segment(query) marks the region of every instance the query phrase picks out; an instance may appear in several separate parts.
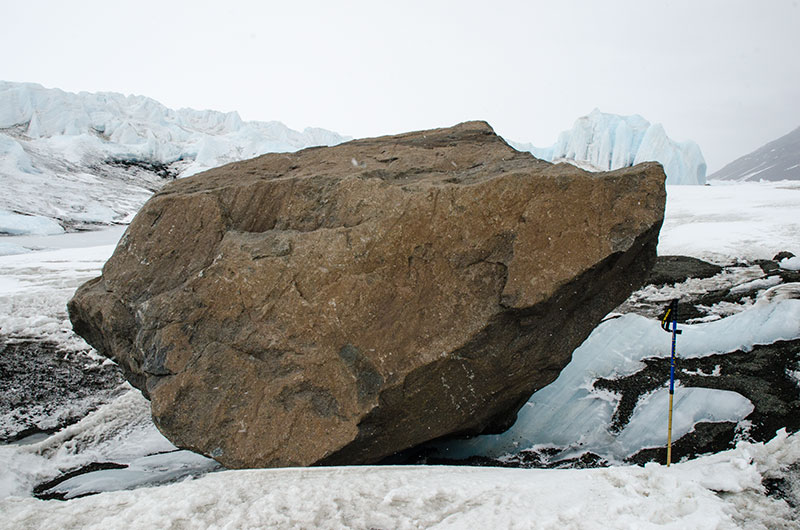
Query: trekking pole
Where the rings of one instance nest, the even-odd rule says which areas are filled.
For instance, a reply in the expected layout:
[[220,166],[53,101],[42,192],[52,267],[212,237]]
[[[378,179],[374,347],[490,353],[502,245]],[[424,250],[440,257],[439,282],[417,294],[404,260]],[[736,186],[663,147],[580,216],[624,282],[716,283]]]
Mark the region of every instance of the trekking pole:
[[[670,366],[669,397],[668,430],[666,466],[669,467],[671,463],[672,420],[673,412],[674,382],[676,350],[676,336],[682,332],[677,329],[677,311],[678,299],[672,300],[662,319],[661,326],[664,331],[672,333]],[[670,330],[670,322],[672,326]]]

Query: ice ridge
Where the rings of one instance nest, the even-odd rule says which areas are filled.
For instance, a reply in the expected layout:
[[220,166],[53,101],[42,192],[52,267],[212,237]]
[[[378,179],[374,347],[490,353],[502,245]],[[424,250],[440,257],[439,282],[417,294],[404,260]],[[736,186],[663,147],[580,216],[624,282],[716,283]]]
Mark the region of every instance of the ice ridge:
[[661,124],[652,124],[640,115],[623,116],[601,112],[596,108],[589,115],[578,118],[572,128],[560,134],[555,144],[549,147],[537,147],[526,143],[508,142],[517,149],[531,152],[534,156],[553,162],[570,162],[589,170],[605,171],[617,169],[648,161],[657,161],[663,165],[667,178],[667,184],[678,184],[701,185],[706,183],[706,163],[698,145],[694,141],[677,142],[668,137]]
[[289,152],[312,146],[337,144],[349,139],[331,131],[315,128],[296,131],[277,121],[243,121],[238,113],[184,108],[173,110],[148,97],[107,92],[93,93],[72,93],[35,84],[0,81],[0,183],[5,191],[0,198],[0,211],[8,214],[50,217],[66,228],[85,228],[91,224],[127,223],[144,201],[169,178],[183,177],[230,162],[254,157],[269,152]]

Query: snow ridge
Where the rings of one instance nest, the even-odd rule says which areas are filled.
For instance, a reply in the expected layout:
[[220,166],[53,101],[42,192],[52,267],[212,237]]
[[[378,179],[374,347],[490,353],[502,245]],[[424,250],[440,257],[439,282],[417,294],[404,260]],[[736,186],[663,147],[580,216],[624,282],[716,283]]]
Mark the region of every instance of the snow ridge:
[[169,178],[183,177],[226,163],[253,157],[269,152],[289,152],[316,145],[334,145],[349,139],[331,131],[315,128],[295,131],[278,122],[243,121],[237,113],[187,109],[173,110],[150,98],[116,93],[71,93],[31,83],[0,82],[0,182],[6,192],[0,199],[0,214],[42,215],[58,221],[62,226],[79,227],[84,224],[127,222],[147,198]]
[[553,162],[569,162],[585,169],[607,171],[631,166],[645,161],[657,161],[663,165],[667,178],[667,184],[705,184],[706,164],[699,146],[693,141],[677,142],[669,138],[661,124],[652,124],[639,115],[626,116],[604,113],[595,108],[589,115],[578,118],[572,128],[561,133],[553,146],[543,148],[519,142],[508,142],[517,149],[531,152],[534,156]]

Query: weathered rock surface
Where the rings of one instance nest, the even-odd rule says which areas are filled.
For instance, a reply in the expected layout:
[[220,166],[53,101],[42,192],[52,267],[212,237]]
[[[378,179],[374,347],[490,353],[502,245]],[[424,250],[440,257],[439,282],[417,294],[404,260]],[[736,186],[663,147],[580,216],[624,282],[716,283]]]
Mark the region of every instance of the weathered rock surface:
[[82,286],[68,306],[75,329],[102,353],[118,361],[131,382],[150,396],[155,423],[174,444],[210,455],[228,467],[369,463],[434,438],[506,429],[531,393],[555,379],[576,348],[604,316],[644,282],[654,261],[665,200],[663,169],[654,163],[594,175],[569,165],[552,165],[510,148],[484,122],[470,122],[450,128],[356,141],[330,148],[313,148],[291,154],[272,154],[222,167],[165,186],[138,213],[100,277]]

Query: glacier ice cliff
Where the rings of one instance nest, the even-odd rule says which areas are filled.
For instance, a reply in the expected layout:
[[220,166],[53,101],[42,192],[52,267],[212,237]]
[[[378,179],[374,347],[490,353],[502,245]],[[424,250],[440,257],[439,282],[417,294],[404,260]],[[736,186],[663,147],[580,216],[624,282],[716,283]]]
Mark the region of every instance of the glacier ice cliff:
[[693,141],[677,142],[668,137],[661,124],[652,124],[639,115],[623,116],[601,112],[596,108],[589,115],[578,118],[572,128],[561,133],[553,146],[543,148],[524,143],[508,141],[516,149],[530,152],[536,157],[553,162],[569,162],[588,170],[605,171],[627,167],[646,161],[657,161],[663,165],[667,178],[667,184],[703,185],[706,181],[706,164],[699,146]]
[[0,212],[29,216],[45,216],[68,228],[83,228],[92,224],[127,223],[147,198],[170,178],[183,177],[230,162],[251,158],[269,152],[291,152],[310,146],[335,145],[350,138],[316,127],[297,132],[278,122],[243,121],[236,112],[186,109],[173,110],[150,98],[116,93],[72,93],[35,84],[0,81],[0,184],[4,191],[0,199]]

